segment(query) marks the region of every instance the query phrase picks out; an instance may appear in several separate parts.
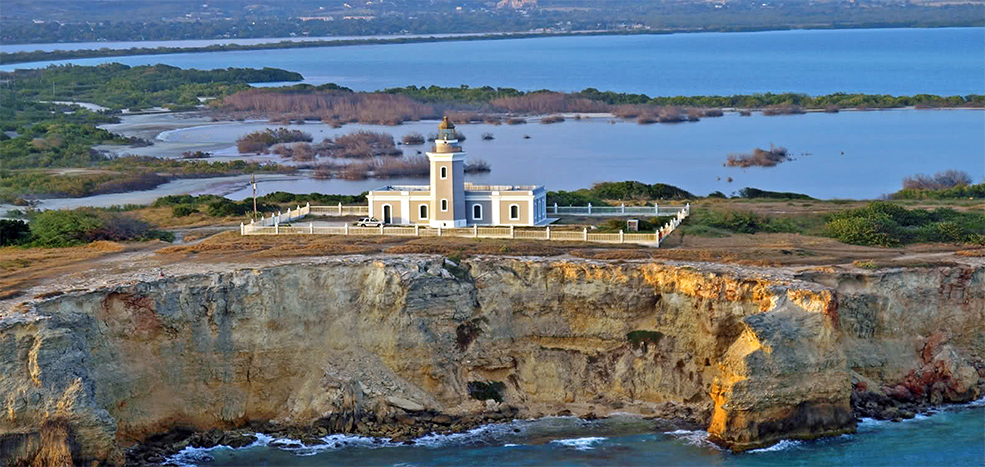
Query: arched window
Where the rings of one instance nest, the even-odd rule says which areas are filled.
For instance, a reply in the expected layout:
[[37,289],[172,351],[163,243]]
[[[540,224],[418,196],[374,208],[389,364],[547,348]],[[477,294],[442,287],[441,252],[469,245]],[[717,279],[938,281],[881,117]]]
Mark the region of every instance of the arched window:
[[482,206],[479,204],[474,204],[472,208],[473,208],[473,220],[482,220]]
[[419,207],[419,218],[423,220],[428,219],[428,205],[426,204],[421,204]]
[[448,211],[448,201],[447,199],[443,199],[439,202],[441,203],[440,207],[442,212]]
[[447,179],[447,168],[446,166],[442,166],[441,168],[440,166],[440,178],[443,179]]
[[518,204],[511,204],[509,210],[510,219],[513,220],[519,220],[520,216],[520,208]]

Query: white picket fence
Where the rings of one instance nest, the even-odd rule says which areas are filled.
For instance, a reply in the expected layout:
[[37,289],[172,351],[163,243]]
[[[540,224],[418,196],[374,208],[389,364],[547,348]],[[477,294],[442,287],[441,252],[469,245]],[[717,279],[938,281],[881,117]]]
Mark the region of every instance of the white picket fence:
[[307,205],[303,207],[299,206],[295,209],[247,224],[241,223],[241,235],[380,235],[391,236],[493,238],[528,239],[556,241],[577,241],[611,243],[629,243],[652,244],[659,247],[660,242],[671,234],[690,213],[689,203],[681,208],[675,208],[674,218],[661,228],[652,233],[627,232],[609,233],[592,233],[586,228],[580,231],[550,229],[550,225],[542,229],[524,228],[517,229],[513,226],[456,228],[433,228],[425,226],[391,226],[363,227],[349,226],[347,222],[344,226],[316,227],[311,222],[306,226],[284,226],[280,224],[300,219],[310,213],[325,212],[344,212],[336,207],[314,206]]
[[546,207],[547,214],[564,215],[603,216],[644,215],[657,216],[664,216],[675,215],[685,209],[683,206],[660,207],[658,203],[652,206],[627,206],[623,204],[619,206],[594,206],[590,203],[586,206],[560,206],[556,203]]

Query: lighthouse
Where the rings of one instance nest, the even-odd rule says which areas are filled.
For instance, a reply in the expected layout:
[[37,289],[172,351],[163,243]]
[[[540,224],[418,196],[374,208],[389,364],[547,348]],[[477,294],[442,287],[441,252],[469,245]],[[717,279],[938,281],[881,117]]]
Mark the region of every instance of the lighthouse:
[[446,228],[463,227],[467,225],[465,198],[464,165],[466,154],[456,136],[455,125],[445,116],[439,125],[439,131],[432,150],[426,153],[430,164],[430,187],[432,215],[429,221],[430,227],[441,227]]

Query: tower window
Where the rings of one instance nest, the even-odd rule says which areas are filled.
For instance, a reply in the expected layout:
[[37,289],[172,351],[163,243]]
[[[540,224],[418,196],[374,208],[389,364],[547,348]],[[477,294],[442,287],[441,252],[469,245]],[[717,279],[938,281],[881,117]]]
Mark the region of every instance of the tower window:
[[421,204],[419,207],[419,218],[423,220],[424,219],[428,219],[428,208],[427,204]]
[[442,199],[440,202],[441,211],[445,212],[448,211],[448,200],[446,199]]
[[478,204],[474,204],[473,207],[473,220],[482,220],[482,206]]
[[443,179],[447,179],[447,168],[446,166],[442,166],[441,168],[440,166],[440,178]]
[[517,204],[512,204],[509,209],[510,219],[513,220],[519,220],[520,216],[520,212],[519,205]]

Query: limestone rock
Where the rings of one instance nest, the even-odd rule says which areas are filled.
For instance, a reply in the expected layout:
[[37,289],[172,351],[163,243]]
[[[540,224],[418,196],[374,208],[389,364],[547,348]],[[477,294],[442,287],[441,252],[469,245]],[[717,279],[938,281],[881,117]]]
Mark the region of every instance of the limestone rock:
[[[0,393],[6,396],[0,416],[0,464],[123,464],[123,446],[147,441],[178,426],[196,429],[202,435],[170,440],[168,445],[218,442],[208,430],[241,426],[302,437],[357,430],[409,437],[434,426],[463,429],[486,419],[505,420],[517,414],[480,414],[488,408],[468,394],[470,382],[501,383],[503,400],[525,414],[607,415],[619,411],[656,414],[707,423],[718,441],[738,451],[785,438],[809,438],[842,433],[854,429],[852,405],[882,411],[880,388],[905,388],[918,403],[968,400],[980,393],[981,362],[968,359],[985,353],[985,266],[852,273],[814,272],[796,274],[783,270],[726,265],[479,257],[461,261],[451,275],[443,257],[410,256],[313,258],[256,269],[230,270],[219,264],[214,272],[171,276],[165,281],[107,284],[104,288],[62,295],[0,310]],[[409,426],[395,420],[398,413],[420,413],[426,408],[442,414]],[[142,456],[157,459],[161,452],[148,449]]]
[[421,404],[407,399],[395,396],[390,396],[386,399],[391,406],[397,407],[410,412],[416,412],[423,411],[425,407]]

